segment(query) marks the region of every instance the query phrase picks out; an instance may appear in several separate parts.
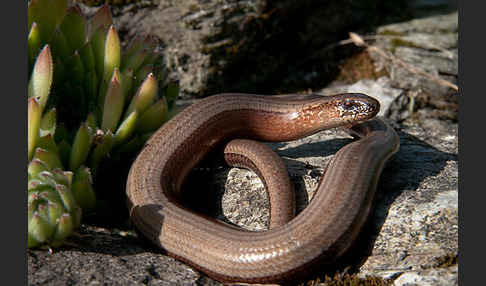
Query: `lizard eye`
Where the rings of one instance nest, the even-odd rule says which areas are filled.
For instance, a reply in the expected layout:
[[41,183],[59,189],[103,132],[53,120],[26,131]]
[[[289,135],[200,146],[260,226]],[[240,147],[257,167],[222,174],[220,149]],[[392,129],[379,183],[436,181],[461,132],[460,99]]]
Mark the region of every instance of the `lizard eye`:
[[344,108],[347,109],[352,109],[355,105],[353,101],[351,100],[346,100],[343,105]]

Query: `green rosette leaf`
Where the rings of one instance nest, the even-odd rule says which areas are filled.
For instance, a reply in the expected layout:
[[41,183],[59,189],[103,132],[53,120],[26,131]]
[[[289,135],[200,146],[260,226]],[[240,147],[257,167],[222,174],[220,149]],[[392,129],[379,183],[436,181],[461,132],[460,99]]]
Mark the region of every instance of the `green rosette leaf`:
[[39,130],[41,119],[42,112],[41,111],[40,105],[35,97],[33,97],[28,100],[28,159],[31,159],[36,145],[39,137]]
[[79,7],[77,6],[71,6],[67,11],[66,15],[61,23],[60,28],[65,37],[67,42],[72,50],[72,52],[81,48],[85,43],[87,39],[86,20],[83,16]]
[[137,112],[133,111],[120,125],[114,136],[114,145],[118,145],[129,138],[134,132],[136,127],[137,117]]
[[137,111],[137,113],[142,114],[153,102],[157,94],[158,90],[157,82],[153,74],[154,73],[150,73],[137,91],[135,95],[132,99],[127,109],[125,118],[129,116],[133,111]]
[[115,131],[122,114],[124,105],[124,100],[123,91],[121,87],[120,80],[120,75],[117,68],[114,70],[113,76],[108,87],[108,90],[104,102],[102,122],[101,128],[105,131],[109,131],[113,132]]
[[41,113],[43,111],[48,99],[51,86],[53,78],[53,66],[52,59],[49,46],[47,44],[42,50],[38,57],[36,61],[29,81],[28,90],[28,98],[34,97],[38,100]]
[[165,97],[156,102],[145,111],[140,117],[137,123],[137,132],[141,133],[145,133],[157,130],[164,122],[168,116],[168,106]]
[[73,143],[71,150],[69,165],[69,170],[75,170],[79,168],[86,160],[89,154],[89,151],[91,147],[93,137],[88,129],[87,124],[83,123],[78,130]]

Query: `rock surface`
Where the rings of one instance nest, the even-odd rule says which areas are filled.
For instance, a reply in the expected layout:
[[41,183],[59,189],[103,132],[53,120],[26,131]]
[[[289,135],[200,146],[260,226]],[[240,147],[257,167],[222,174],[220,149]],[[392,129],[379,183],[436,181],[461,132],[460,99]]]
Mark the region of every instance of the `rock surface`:
[[354,30],[367,31],[377,25],[391,22],[404,17],[408,2],[404,0],[394,1],[393,5],[383,0],[351,1],[353,0],[329,1],[306,0],[302,1],[285,0],[281,1],[255,0],[211,0],[201,1],[193,0],[167,1],[161,0],[156,7],[142,7],[137,3],[113,8],[114,21],[124,40],[128,41],[136,35],[149,33],[157,36],[164,47],[164,55],[169,76],[180,81],[182,90],[186,94],[202,96],[229,90],[264,93],[272,93],[277,86],[281,90],[313,88],[322,81],[329,82],[338,70],[336,58],[341,58],[353,51],[354,47],[343,47],[326,51],[327,46],[333,45],[349,32]]
[[[395,127],[401,138],[401,148],[385,169],[380,180],[374,213],[353,248],[340,260],[335,269],[323,269],[319,276],[349,273],[366,281],[372,277],[384,285],[458,285],[458,156],[457,91],[398,66],[370,50],[361,52],[372,58],[372,67],[380,76],[350,82],[334,81],[325,88],[313,88],[312,92],[326,94],[355,91],[366,93],[378,98],[382,104],[381,114]],[[83,224],[78,233],[69,239],[69,244],[51,253],[45,250],[27,250],[29,285],[222,285],[184,264],[164,255],[148,244],[127,224],[117,226],[109,225]],[[143,8],[141,14],[120,8],[117,20],[120,26],[130,17],[141,24],[125,30],[125,37],[140,31],[156,32],[160,34],[171,29],[188,32],[172,39],[176,46],[166,45],[167,53],[172,55],[175,69],[170,72],[180,75],[180,81],[187,93],[204,94],[206,87],[210,91],[207,74],[212,66],[203,53],[178,45],[185,41],[200,42],[196,31],[209,29],[209,23],[216,23],[237,5],[251,5],[252,1],[223,1],[228,10],[215,6],[216,1],[180,1],[180,5],[187,5],[184,16],[167,1],[161,1],[155,9]],[[377,38],[371,44],[414,66],[456,85],[457,79],[457,14],[433,12],[434,16],[424,17],[424,12],[448,4],[441,1],[414,1],[421,17],[411,21],[381,26],[376,29]],[[249,171],[206,164],[195,170],[190,178],[191,182],[207,189],[207,196],[199,202],[198,209],[220,219],[254,230],[266,229],[268,222],[268,201],[262,185],[257,176]],[[343,130],[329,130],[297,141],[269,144],[285,161],[296,190],[298,211],[302,210],[313,196],[325,167],[336,151],[352,140]],[[295,64],[292,68],[314,79],[313,72]],[[161,17],[153,29],[143,25],[157,16]],[[194,32],[189,32],[172,22],[188,24]],[[352,68],[359,70],[361,66],[351,61]],[[278,75],[284,82],[286,76]]]

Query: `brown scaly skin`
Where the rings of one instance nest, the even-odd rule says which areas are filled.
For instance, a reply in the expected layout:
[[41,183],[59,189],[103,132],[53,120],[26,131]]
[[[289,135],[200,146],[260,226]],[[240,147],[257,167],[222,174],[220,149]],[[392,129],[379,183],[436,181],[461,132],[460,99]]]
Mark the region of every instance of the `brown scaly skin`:
[[[304,275],[306,270],[322,263],[330,263],[346,251],[359,233],[370,211],[378,179],[385,162],[399,149],[399,139],[395,131],[381,120],[370,120],[379,111],[379,103],[374,99],[362,94],[344,94],[332,96],[304,95],[269,96],[238,94],[222,94],[206,98],[182,111],[157,131],[144,148],[131,168],[127,183],[127,196],[131,219],[139,230],[150,240],[173,256],[191,265],[217,280],[228,282],[275,283],[286,281]],[[361,138],[345,146],[335,154],[310,204],[297,216],[289,222],[264,232],[248,232],[200,215],[185,208],[178,202],[176,194],[189,171],[215,146],[235,138],[245,138],[266,141],[286,141],[304,137],[324,129],[359,124],[352,128]],[[255,166],[263,174],[273,169],[272,165]],[[272,204],[272,208],[287,208],[277,201]],[[245,153],[245,148],[252,149],[244,143],[238,147]],[[265,178],[266,185],[272,184],[272,180]]]

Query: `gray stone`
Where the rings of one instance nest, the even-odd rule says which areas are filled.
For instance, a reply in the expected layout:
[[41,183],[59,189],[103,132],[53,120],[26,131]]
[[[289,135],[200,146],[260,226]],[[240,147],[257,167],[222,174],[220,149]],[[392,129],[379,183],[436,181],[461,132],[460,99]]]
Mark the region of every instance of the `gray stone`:
[[[359,271],[364,275],[379,275],[383,277],[399,277],[410,272],[415,277],[422,275],[420,271],[424,269],[435,269],[440,267],[441,258],[449,256],[457,257],[458,241],[458,199],[457,126],[446,125],[440,121],[435,121],[423,128],[405,126],[401,131],[408,135],[403,137],[400,152],[397,157],[399,171],[394,174],[396,183],[401,186],[392,189],[401,189],[400,194],[387,194],[377,206],[377,218],[381,217],[385,221],[381,226],[377,223],[380,219],[375,220],[375,226],[380,228],[380,233],[376,239],[372,253]],[[447,271],[447,277],[451,276],[447,283],[427,284],[431,285],[456,285],[457,281],[457,271],[453,267],[442,269],[435,274],[441,275]],[[427,275],[434,272],[429,271]]]
[[448,285],[457,285],[458,281],[457,277],[458,269],[457,265],[450,267],[446,269],[436,269],[417,271],[410,271],[402,275],[394,281],[394,286],[409,286],[416,285],[425,286]]
[[[436,16],[420,19],[416,19],[403,23],[386,25],[377,29],[377,33],[378,37],[375,45],[380,48],[391,53],[394,57],[416,68],[435,76],[440,75],[441,78],[457,84],[458,66],[458,54],[457,50],[458,30],[458,14],[455,12],[446,15]],[[419,88],[427,91],[433,94],[446,94],[449,87],[442,85],[419,74],[412,72],[397,64],[390,64],[388,59],[376,53],[372,52],[370,54],[375,61],[377,69],[387,68],[394,85],[406,89]]]

